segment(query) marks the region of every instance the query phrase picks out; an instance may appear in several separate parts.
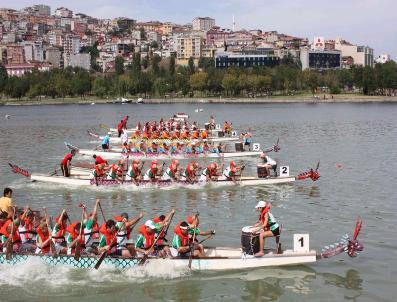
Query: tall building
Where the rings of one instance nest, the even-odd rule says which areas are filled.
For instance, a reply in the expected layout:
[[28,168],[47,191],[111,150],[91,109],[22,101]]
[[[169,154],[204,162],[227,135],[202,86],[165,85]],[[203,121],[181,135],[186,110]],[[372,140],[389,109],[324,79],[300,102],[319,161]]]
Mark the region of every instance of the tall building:
[[41,4],[37,5],[34,5],[30,7],[27,7],[22,10],[23,13],[30,15],[47,17],[51,15],[51,10],[50,6]]
[[82,68],[86,70],[90,70],[91,64],[91,55],[88,53],[80,53],[78,54],[72,54],[70,55],[68,65],[64,67],[70,66],[73,67],[78,67]]
[[80,37],[72,34],[67,34],[62,37],[62,47],[64,48],[64,52],[70,54],[78,54],[81,48],[81,44]]
[[258,53],[258,54],[226,52],[218,52],[215,56],[215,67],[218,68],[241,67],[253,67],[257,66],[268,67],[273,67],[279,65],[280,60],[277,56],[266,54],[262,54]]
[[58,48],[54,47],[50,47],[46,49],[46,62],[50,63],[54,68],[60,68],[61,60],[61,52]]
[[73,11],[63,7],[62,7],[55,9],[55,16],[65,18],[72,18],[73,16]]
[[195,17],[192,22],[193,30],[202,31],[207,31],[211,29],[211,28],[215,26],[215,19],[213,19],[209,17]]
[[374,63],[374,50],[371,48],[367,46],[360,46],[354,45],[341,39],[342,38],[339,38],[335,40],[335,50],[339,50],[341,53],[343,57],[352,57],[354,62],[354,65],[369,66],[373,67]]
[[176,51],[177,57],[177,59],[188,59],[191,57],[195,58],[199,58],[201,55],[203,41],[202,37],[201,37],[197,35],[179,34],[181,35],[177,35],[174,41],[174,51]]
[[376,58],[375,61],[377,63],[383,64],[391,60],[391,56],[388,54],[382,54]]
[[342,57],[341,52],[337,50],[333,51],[314,49],[310,49],[307,47],[300,47],[300,58],[302,66],[302,70],[309,69],[323,70],[332,69],[337,69],[341,68],[342,62]]
[[25,63],[24,47],[21,45],[7,45],[7,63],[10,64],[21,64]]

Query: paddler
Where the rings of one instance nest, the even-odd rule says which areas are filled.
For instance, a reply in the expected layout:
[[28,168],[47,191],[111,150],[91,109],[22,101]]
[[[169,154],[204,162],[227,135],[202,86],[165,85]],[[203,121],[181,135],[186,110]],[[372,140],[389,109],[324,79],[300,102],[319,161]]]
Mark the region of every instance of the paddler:
[[253,226],[259,228],[260,234],[259,238],[260,242],[260,247],[259,252],[255,254],[255,257],[260,257],[264,256],[264,250],[265,238],[270,237],[278,236],[280,233],[279,225],[272,214],[269,211],[271,206],[270,203],[262,200],[260,200],[257,204],[255,208],[260,212],[259,221]]
[[[189,232],[190,242],[194,244],[194,248],[198,250],[203,254],[204,254],[204,248],[202,244],[198,244],[197,236],[207,236],[214,235],[216,234],[215,230],[205,231],[200,230],[199,225],[199,213],[195,214],[197,215],[188,216],[185,221],[188,223],[189,227]],[[193,240],[193,235],[194,237],[194,243]]]
[[126,175],[126,180],[130,181],[131,180],[135,182],[136,183],[142,178],[141,176],[141,172],[143,165],[143,161],[140,167],[139,166],[139,161],[138,159],[134,159]]
[[244,166],[237,167],[236,163],[234,161],[230,161],[229,165],[225,168],[222,174],[223,178],[227,180],[232,181],[235,183],[236,183],[236,176],[240,176],[236,174],[239,171],[241,171],[246,167]]
[[65,254],[67,253],[66,242],[65,238],[67,226],[68,216],[65,210],[63,210],[60,216],[58,216],[55,220],[56,222],[52,231],[52,235],[51,236],[53,241],[55,245],[56,252],[59,254]]
[[[120,216],[118,216],[114,217],[114,218],[116,222],[117,234],[117,250],[125,250],[127,249],[132,256],[135,256],[136,253],[133,245],[129,244],[130,243],[129,241],[131,237],[131,233],[134,227],[144,215],[143,211],[138,215],[140,216],[135,217],[129,221],[128,218],[128,213],[123,212]],[[124,253],[121,251],[120,254]]]
[[166,229],[170,222],[171,218],[175,212],[175,210],[171,210],[166,216],[164,220],[157,223],[155,223],[151,220],[147,220],[144,225],[139,228],[139,235],[136,241],[135,246],[135,250],[140,253],[148,256],[161,257],[165,257],[171,254],[168,247],[163,245],[159,246],[158,241],[155,245],[156,236],[160,235],[164,230],[164,233]]
[[186,146],[185,153],[188,154],[192,154],[193,152],[193,146],[191,142],[189,142]]
[[204,129],[201,134],[201,138],[204,139],[208,139],[209,135],[207,130],[205,129]]
[[271,158],[264,152],[262,152],[262,154],[260,156],[260,160],[258,164],[258,166],[264,167],[266,170],[268,178],[269,177],[271,176],[271,170],[275,171],[274,172],[274,176],[277,177],[277,162]]
[[168,131],[166,130],[162,132],[161,138],[164,139],[170,139],[170,135]]
[[225,134],[230,135],[232,130],[231,125],[227,122],[229,121],[225,121],[223,126],[223,130]]
[[171,164],[166,170],[162,176],[162,178],[161,179],[165,181],[177,181],[179,180],[179,176],[176,174],[178,173],[179,161],[177,160],[173,160]]
[[7,219],[3,226],[0,229],[1,241],[3,248],[3,253],[6,253],[7,245],[6,243],[11,236],[12,234],[12,243],[13,249],[12,247],[13,252],[14,252],[18,253],[22,245],[20,235],[18,231],[18,227],[20,222],[18,216],[14,216],[9,219]]
[[152,160],[150,168],[148,169],[144,175],[144,181],[149,181],[154,182],[158,179],[156,178],[162,174],[162,172],[161,170],[159,174],[158,171],[158,161],[156,160]]
[[180,139],[185,140],[189,139],[190,135],[188,130],[184,131],[180,137]]
[[189,183],[194,183],[196,180],[196,172],[200,167],[198,163],[199,162],[192,162],[187,165],[183,174],[181,178],[181,180],[191,182]]
[[[70,255],[74,255],[75,253],[76,247],[78,243],[79,243],[81,247],[82,255],[85,248],[85,237],[83,232],[79,232],[82,231],[82,226],[80,221],[76,221],[69,225],[68,227],[66,231],[67,231],[66,241],[67,243],[67,254]],[[84,206],[84,210],[85,212],[85,208]]]
[[98,254],[98,250],[95,244],[94,243],[94,239],[98,239],[99,232],[98,217],[97,212],[100,200],[98,199],[97,199],[92,213],[89,215],[85,213],[84,225],[83,226],[84,243],[86,248],[86,252],[89,254]]
[[127,154],[131,153],[131,149],[130,145],[126,142],[123,143],[121,154],[122,153]]
[[[177,225],[174,229],[174,235],[172,243],[171,253],[173,257],[189,257],[191,252],[193,257],[203,257],[204,255],[203,249],[200,249],[200,246],[196,244],[193,244],[192,239],[190,235],[190,230],[189,225],[185,220]],[[193,232],[194,234],[194,229]]]
[[44,255],[50,253],[50,241],[52,240],[45,219],[43,219],[40,223],[38,227],[36,229],[37,234],[36,239],[36,249],[35,254],[40,254]]
[[192,139],[199,139],[200,138],[200,134],[198,130],[196,130],[192,133],[191,138]]
[[100,240],[98,247],[98,252],[100,253],[107,252],[109,256],[118,256],[127,257],[131,258],[132,256],[128,249],[117,249],[117,233],[119,230],[117,226],[115,221],[109,218],[106,223],[101,226],[100,231],[101,235]]
[[216,180],[218,168],[218,164],[215,162],[206,167],[202,172],[199,179],[200,182],[207,182],[212,180]]
[[[102,147],[103,151],[108,151],[110,147],[110,137],[111,136],[107,135],[103,138],[102,143]],[[119,136],[120,138],[120,135]]]
[[99,164],[96,164],[94,170],[93,169],[92,174],[95,179],[104,177],[105,173],[108,169],[107,164],[103,163]]
[[113,163],[110,167],[110,169],[107,176],[107,180],[122,180],[122,178],[124,170],[124,163],[121,159],[118,163],[118,164]]
[[165,143],[160,143],[158,150],[158,154],[167,154],[168,152],[168,151],[167,147]]
[[34,213],[27,206],[20,217],[20,223],[18,229],[23,247],[26,248],[24,251],[31,250],[35,250],[32,247],[35,243],[33,239],[36,234],[36,233],[33,226],[34,220]]
[[63,176],[66,177],[70,177],[70,167],[72,159],[76,153],[76,151],[75,150],[71,150],[63,159],[60,164]]

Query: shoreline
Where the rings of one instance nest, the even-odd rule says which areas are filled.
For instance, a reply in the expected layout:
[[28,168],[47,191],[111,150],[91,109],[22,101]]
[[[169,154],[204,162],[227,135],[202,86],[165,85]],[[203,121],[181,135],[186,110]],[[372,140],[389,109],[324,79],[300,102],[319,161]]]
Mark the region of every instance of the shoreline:
[[[323,98],[325,97],[314,98],[308,95],[284,96],[277,96],[256,98],[236,97],[235,98],[229,97],[222,98],[216,97],[206,97],[200,98],[196,97],[192,98],[158,98],[144,99],[144,104],[250,104],[291,103],[310,103],[314,104],[319,103],[397,103],[397,96],[378,96],[350,95],[343,94],[341,95],[334,95],[333,98],[329,97]],[[121,104],[119,103],[114,103],[115,99],[102,99],[92,97],[84,99],[76,98],[29,100],[0,100],[0,106],[23,106],[46,105],[54,105],[83,104],[87,105],[106,104]],[[135,97],[130,104],[135,104]]]

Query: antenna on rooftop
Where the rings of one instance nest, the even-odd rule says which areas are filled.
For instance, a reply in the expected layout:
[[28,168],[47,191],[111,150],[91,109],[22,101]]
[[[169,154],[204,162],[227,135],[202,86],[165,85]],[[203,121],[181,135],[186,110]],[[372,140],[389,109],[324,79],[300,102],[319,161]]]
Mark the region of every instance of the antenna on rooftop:
[[232,23],[233,27],[232,25],[233,31],[234,33],[235,29],[235,16],[233,15],[232,21],[233,19]]

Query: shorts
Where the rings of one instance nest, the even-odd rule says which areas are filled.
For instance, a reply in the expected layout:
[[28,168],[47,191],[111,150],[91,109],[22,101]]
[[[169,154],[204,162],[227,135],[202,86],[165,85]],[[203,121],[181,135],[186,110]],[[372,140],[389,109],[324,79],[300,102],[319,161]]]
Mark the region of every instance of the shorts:
[[122,249],[116,249],[117,250],[112,253],[108,255],[110,256],[122,256]]
[[109,149],[109,146],[106,144],[102,144],[102,149],[105,150]]
[[278,226],[275,230],[269,230],[273,233],[273,237],[274,235],[275,237],[280,235],[280,230]]
[[247,146],[251,145],[251,142],[247,141],[246,141],[245,140],[244,145],[249,145]]

